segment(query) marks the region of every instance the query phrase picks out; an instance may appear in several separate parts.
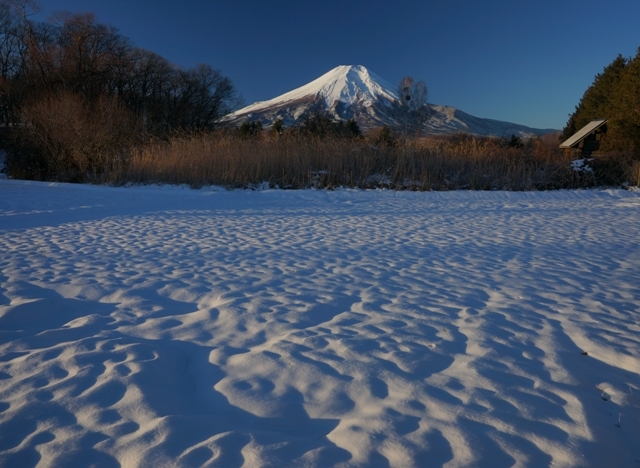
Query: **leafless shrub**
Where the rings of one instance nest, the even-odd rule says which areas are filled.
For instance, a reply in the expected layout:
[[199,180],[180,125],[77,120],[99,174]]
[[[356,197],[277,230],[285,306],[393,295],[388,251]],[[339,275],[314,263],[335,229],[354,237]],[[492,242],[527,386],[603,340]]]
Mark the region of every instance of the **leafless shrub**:
[[591,166],[598,185],[620,185],[623,181],[637,186],[638,178],[634,177],[634,167],[637,167],[638,161],[628,152],[610,152],[593,159]]
[[79,94],[64,91],[23,106],[21,114],[22,125],[17,133],[19,151],[13,153],[9,166],[11,176],[19,176],[20,171],[37,177],[65,181],[75,181],[98,180],[108,171],[123,167],[123,149],[131,146],[139,133],[137,122],[116,98],[102,97],[91,103]]

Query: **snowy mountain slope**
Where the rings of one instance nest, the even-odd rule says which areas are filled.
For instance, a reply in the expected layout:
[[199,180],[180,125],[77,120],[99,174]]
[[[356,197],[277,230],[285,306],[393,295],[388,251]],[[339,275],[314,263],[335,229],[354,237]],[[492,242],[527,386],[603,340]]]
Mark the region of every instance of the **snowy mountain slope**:
[[[395,87],[385,80],[361,65],[336,67],[312,82],[270,100],[257,102],[226,116],[222,121],[229,125],[239,125],[248,121],[259,121],[266,127],[270,127],[279,118],[288,126],[297,125],[308,116],[316,112],[325,112],[337,120],[355,119],[361,128],[366,130],[379,126],[394,126],[396,122],[393,115],[393,103],[396,98]],[[512,123],[475,117],[449,106],[428,104],[431,116],[425,127],[425,134],[446,134],[464,132],[482,135],[506,136],[514,134],[525,137],[549,133],[554,129],[536,129]]]
[[350,105],[357,105],[370,106],[380,99],[385,99],[390,103],[395,100],[395,92],[392,85],[362,66],[338,66],[310,83],[270,100],[258,102],[244,108],[231,115],[242,115],[266,111],[283,105],[311,100],[315,102],[323,101],[326,106],[330,108],[338,102]]
[[518,124],[491,119],[476,117],[450,106],[428,104],[430,111],[430,117],[426,125],[426,133],[431,134],[448,134],[461,132],[487,136],[507,136],[516,135],[522,137],[528,137],[546,134],[557,131],[554,129],[541,129],[533,128]]

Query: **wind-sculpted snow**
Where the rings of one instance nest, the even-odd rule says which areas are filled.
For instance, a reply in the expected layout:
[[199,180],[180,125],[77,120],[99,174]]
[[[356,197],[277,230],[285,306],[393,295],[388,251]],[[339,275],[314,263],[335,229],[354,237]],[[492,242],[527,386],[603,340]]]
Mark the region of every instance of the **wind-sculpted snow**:
[[241,191],[95,187],[0,180],[0,466],[214,467],[375,467],[640,466],[640,194],[618,190],[528,193],[486,192],[414,193],[347,191]]

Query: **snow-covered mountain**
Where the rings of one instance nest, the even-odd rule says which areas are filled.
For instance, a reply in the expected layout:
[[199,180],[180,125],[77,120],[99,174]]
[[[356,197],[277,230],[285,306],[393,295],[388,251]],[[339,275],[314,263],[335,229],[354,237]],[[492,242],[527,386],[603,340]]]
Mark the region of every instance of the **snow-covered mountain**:
[[[264,127],[270,127],[277,119],[281,119],[286,127],[298,124],[308,116],[316,112],[326,113],[336,120],[355,119],[363,130],[385,125],[393,127],[396,123],[393,114],[393,104],[396,99],[396,87],[361,65],[353,66],[344,66],[336,67],[310,83],[267,101],[257,102],[224,117],[223,122],[228,125],[239,125],[245,122],[260,121]],[[548,133],[556,130],[550,129],[536,129],[512,123],[475,117],[449,106],[428,104],[430,117],[425,126],[425,134],[446,134],[463,132],[482,135],[509,136],[513,134],[526,137]]]

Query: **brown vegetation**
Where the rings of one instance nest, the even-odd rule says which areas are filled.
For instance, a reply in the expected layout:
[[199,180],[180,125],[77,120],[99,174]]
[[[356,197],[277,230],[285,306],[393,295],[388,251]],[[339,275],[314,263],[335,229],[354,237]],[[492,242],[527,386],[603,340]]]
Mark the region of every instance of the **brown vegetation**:
[[21,118],[23,123],[16,133],[18,143],[10,159],[10,168],[12,177],[61,180],[76,182],[87,180],[97,180],[102,174],[123,166],[124,151],[129,149],[139,136],[139,120],[114,97],[101,96],[94,102],[89,101],[80,94],[63,91],[27,104],[22,107]]
[[535,138],[522,147],[510,146],[510,139],[473,137],[464,135],[417,140],[404,144],[374,145],[375,141],[359,138],[315,138],[301,136],[292,132],[284,136],[268,136],[261,134],[254,138],[240,138],[230,133],[217,132],[200,135],[185,136],[167,141],[157,141],[131,151],[125,164],[105,176],[109,181],[117,184],[136,183],[188,184],[192,186],[215,185],[230,187],[254,187],[267,183],[270,187],[291,188],[333,188],[337,187],[386,188],[405,190],[531,190],[585,187],[599,185],[605,175],[608,183],[619,184],[632,178],[631,167],[622,157],[614,157],[599,169],[579,172],[572,169],[569,157],[558,151],[556,138],[549,142]]
[[259,125],[200,133],[175,133],[170,137],[154,137],[141,131],[140,117],[116,98],[104,95],[92,100],[79,93],[63,90],[26,103],[21,108],[21,126],[14,131],[17,141],[8,158],[8,169],[10,177],[47,180],[122,184],[133,183],[188,184],[192,186],[215,185],[230,187],[253,187],[263,184],[285,188],[332,188],[336,187],[387,188],[402,190],[531,190],[584,187],[639,182],[638,169],[631,158],[623,153],[611,154],[591,162],[588,171],[576,171],[571,166],[571,156],[559,151],[556,134],[523,142],[520,138],[494,138],[465,135],[409,139],[396,137],[389,128],[376,129],[363,138],[356,127],[312,118],[298,129],[266,131]]
[[32,0],[0,0],[0,130],[0,147],[7,152],[7,169],[12,177],[73,181],[99,180],[115,167],[123,167],[124,151],[148,137],[167,138],[177,132],[213,130],[220,118],[239,105],[240,100],[230,80],[208,65],[201,64],[191,69],[177,67],[155,53],[136,47],[113,27],[99,23],[92,14],[58,14],[48,22],[37,22],[30,19],[35,6]]

